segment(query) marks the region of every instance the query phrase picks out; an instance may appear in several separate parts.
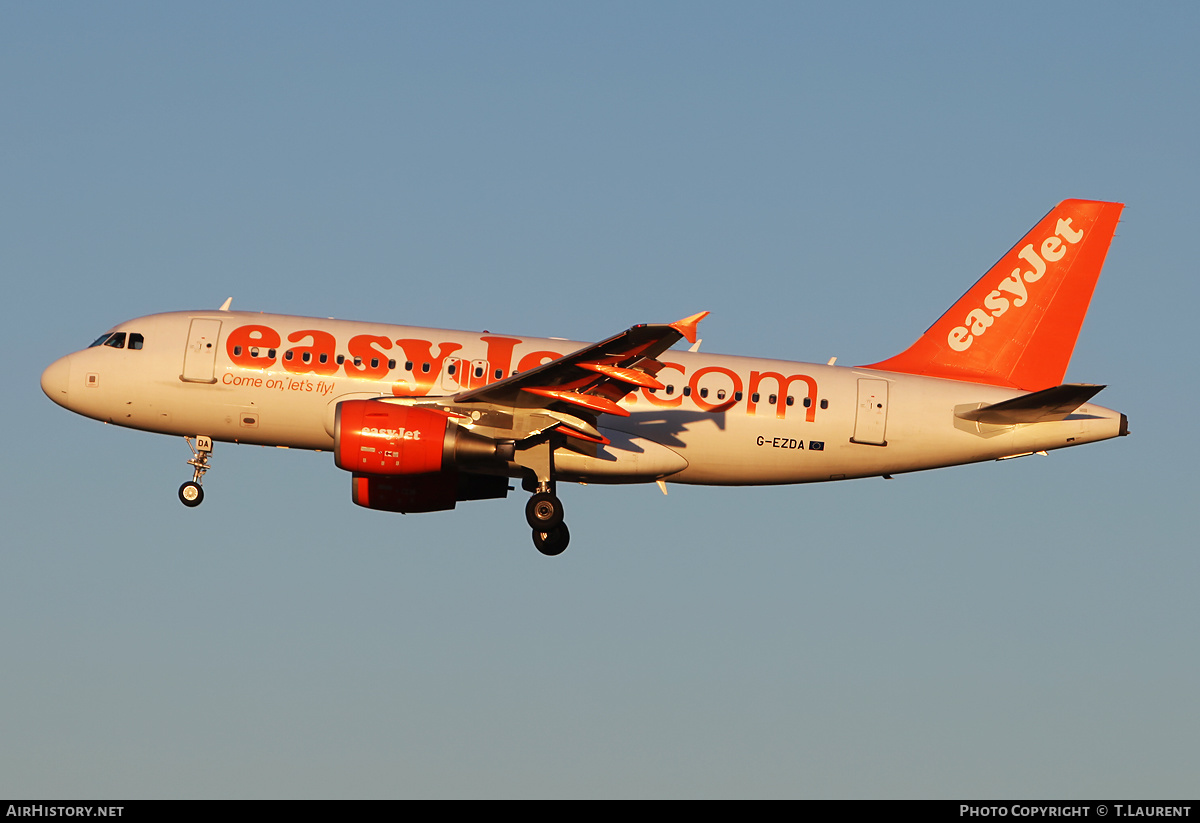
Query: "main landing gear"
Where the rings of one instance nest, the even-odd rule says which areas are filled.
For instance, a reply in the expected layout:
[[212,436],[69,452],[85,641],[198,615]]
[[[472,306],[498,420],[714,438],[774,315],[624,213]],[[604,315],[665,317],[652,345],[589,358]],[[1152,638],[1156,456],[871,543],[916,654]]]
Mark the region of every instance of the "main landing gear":
[[569,531],[563,520],[563,506],[561,501],[554,493],[547,482],[538,486],[539,490],[531,497],[526,506],[526,519],[533,531],[533,541],[536,548],[546,556],[557,556],[566,549],[570,538]]
[[533,541],[536,548],[546,556],[556,556],[560,554],[566,549],[570,539],[569,531],[565,523],[561,523],[545,532],[534,529],[533,534]]
[[193,437],[184,437],[193,454],[193,458],[187,464],[194,467],[193,479],[181,485],[178,492],[180,500],[186,507],[197,507],[203,502],[204,495],[202,487],[202,477],[210,468],[208,464],[213,450],[212,441],[209,436],[197,435],[193,445]]
[[553,477],[553,443],[551,437],[546,437],[516,452],[513,459],[516,463],[529,471],[524,480],[525,489],[534,493],[526,505],[526,519],[531,528],[534,545],[543,554],[549,556],[559,555],[567,548],[570,538],[569,531],[563,520],[563,505],[555,493]]
[[548,530],[562,523],[564,518],[562,504],[552,491],[539,491],[532,496],[526,505],[526,515],[529,525],[535,530]]

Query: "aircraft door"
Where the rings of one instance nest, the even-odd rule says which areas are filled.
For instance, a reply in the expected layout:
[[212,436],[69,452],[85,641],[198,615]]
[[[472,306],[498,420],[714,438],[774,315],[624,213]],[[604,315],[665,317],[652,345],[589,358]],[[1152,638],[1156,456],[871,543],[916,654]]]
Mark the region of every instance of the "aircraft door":
[[886,428],[888,397],[888,380],[860,378],[858,382],[858,394],[857,409],[854,432],[851,442],[862,444],[886,446]]
[[215,362],[217,351],[217,345],[221,324],[220,320],[197,318],[192,318],[181,378],[185,382],[215,383]]

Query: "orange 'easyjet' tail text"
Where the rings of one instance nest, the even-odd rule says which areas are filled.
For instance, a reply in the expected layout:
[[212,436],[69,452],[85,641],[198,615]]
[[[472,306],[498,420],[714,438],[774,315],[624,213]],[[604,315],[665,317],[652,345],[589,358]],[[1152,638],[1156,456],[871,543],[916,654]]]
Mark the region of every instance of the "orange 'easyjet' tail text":
[[1124,204],[1068,199],[1056,206],[907,350],[867,368],[1013,387],[1032,392],[1061,384]]

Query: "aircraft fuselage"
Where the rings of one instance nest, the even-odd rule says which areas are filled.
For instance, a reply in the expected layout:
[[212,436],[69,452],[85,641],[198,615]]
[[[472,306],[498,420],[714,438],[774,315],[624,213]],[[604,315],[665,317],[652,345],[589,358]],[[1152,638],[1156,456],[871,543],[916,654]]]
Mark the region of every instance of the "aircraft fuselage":
[[[1016,389],[869,369],[669,350],[661,356],[660,389],[638,388],[619,401],[630,417],[603,416],[599,425],[607,433],[622,433],[666,448],[687,462],[683,466],[667,461],[605,461],[559,447],[555,455],[561,478],[599,482],[667,481],[719,485],[789,484],[891,474],[994,459],[1108,439],[1122,433],[1121,414],[1088,402],[1065,420],[1003,426],[961,420],[954,412],[995,403],[1023,394]],[[184,436],[203,433],[219,441],[319,450],[334,449],[333,415],[336,404],[350,398],[444,398],[557,359],[588,344],[574,341],[243,312],[213,311],[160,313],[119,324],[108,333],[141,336],[141,349],[98,345],[64,357],[47,369],[42,385],[54,402],[83,415],[125,427]],[[608,451],[621,452],[619,439]]]

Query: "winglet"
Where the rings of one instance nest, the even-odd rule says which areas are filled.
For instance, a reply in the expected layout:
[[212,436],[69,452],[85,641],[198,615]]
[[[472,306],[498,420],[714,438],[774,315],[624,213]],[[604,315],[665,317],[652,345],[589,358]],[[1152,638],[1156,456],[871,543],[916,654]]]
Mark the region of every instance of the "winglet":
[[232,295],[226,299],[218,311],[229,312],[232,300]]
[[670,324],[671,327],[682,334],[687,339],[689,343],[696,343],[696,335],[699,322],[711,312],[705,311]]

